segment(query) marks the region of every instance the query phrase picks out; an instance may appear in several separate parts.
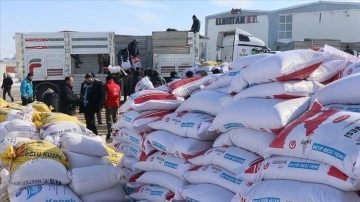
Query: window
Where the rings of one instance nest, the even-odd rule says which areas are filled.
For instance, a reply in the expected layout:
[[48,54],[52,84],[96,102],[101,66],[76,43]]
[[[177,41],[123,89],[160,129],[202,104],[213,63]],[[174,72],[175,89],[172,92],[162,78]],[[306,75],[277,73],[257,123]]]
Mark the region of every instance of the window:
[[278,38],[281,39],[291,39],[292,37],[292,15],[280,15],[279,18],[279,27]]
[[239,41],[250,42],[250,41],[249,37],[241,34],[239,34]]

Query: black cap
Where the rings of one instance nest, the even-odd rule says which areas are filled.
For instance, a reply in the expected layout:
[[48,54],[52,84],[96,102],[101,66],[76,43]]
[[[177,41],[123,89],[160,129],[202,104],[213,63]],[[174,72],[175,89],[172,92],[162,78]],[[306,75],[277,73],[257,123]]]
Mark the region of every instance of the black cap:
[[29,72],[31,73],[28,73],[27,77],[29,77],[33,76],[33,73]]
[[95,78],[95,73],[91,72],[92,77]]
[[91,78],[89,77],[93,78],[92,74],[91,73],[87,73],[86,75],[85,73],[85,79],[87,78]]
[[193,15],[192,18],[196,18],[196,15]]

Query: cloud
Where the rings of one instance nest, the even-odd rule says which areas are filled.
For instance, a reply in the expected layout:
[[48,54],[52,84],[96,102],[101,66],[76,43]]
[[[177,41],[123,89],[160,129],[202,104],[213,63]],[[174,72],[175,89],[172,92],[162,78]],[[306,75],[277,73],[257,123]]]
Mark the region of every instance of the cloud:
[[162,3],[158,1],[154,1],[136,0],[123,0],[121,2],[130,6],[141,8],[154,8],[163,9],[167,9],[168,7],[167,5]]

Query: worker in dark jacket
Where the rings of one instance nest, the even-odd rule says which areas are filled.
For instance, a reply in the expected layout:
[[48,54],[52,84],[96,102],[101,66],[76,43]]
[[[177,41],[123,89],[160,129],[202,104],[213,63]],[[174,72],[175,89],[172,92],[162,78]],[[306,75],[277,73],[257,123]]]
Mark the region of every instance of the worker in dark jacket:
[[77,95],[72,91],[74,81],[72,77],[71,76],[67,76],[66,78],[65,76],[65,85],[64,85],[60,88],[59,110],[59,112],[73,116],[76,112],[76,107],[78,104],[79,99]]
[[200,29],[200,23],[199,19],[197,19],[196,15],[193,15],[192,17],[193,21],[192,28],[191,26],[191,31],[195,33],[198,33]]
[[6,73],[4,73],[3,76],[3,82],[1,88],[3,91],[3,99],[6,100],[6,93],[8,94],[11,99],[12,102],[14,102],[14,99],[12,95],[11,94],[11,86],[13,85],[13,81],[10,75]]
[[80,103],[80,113],[84,113],[84,115],[86,122],[87,128],[93,132],[94,134],[98,134],[98,132],[95,123],[95,113],[100,112],[101,109],[103,105],[104,90],[102,85],[98,82],[94,82],[93,78],[91,73],[87,73],[85,76],[85,81],[81,84]]

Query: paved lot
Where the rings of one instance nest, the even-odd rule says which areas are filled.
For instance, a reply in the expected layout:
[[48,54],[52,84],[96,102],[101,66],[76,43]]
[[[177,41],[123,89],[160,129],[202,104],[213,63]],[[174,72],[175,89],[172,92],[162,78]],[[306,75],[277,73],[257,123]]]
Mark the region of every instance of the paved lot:
[[[19,85],[19,83],[15,83],[12,88],[12,92],[11,92],[15,100],[15,102],[21,104],[20,83]],[[102,110],[102,125],[98,125],[96,121],[98,132],[101,136],[102,134],[104,139],[107,132],[105,118],[105,110]],[[85,123],[84,115],[82,114],[78,114],[78,113],[75,115],[80,121]],[[6,99],[9,103],[11,101],[9,97],[7,96],[6,95]],[[2,90],[1,92],[1,97],[2,95]]]

